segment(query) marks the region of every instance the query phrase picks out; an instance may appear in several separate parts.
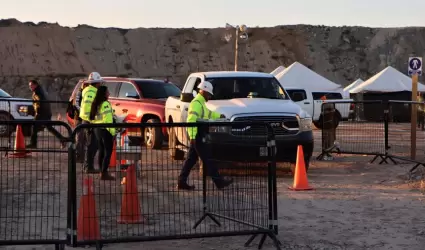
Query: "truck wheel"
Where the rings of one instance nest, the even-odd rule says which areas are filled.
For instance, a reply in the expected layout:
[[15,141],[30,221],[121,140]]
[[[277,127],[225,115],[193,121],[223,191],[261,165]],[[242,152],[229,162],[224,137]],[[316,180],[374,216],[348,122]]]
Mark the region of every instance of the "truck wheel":
[[[152,149],[162,149],[163,139],[161,127],[145,127],[143,137],[144,135],[144,141],[147,148]],[[149,123],[159,123],[161,122],[157,119],[150,119],[146,122]]]
[[175,134],[174,128],[170,128],[168,132],[169,136],[169,142],[168,140],[169,148],[169,153],[172,159],[175,160],[184,160],[184,151],[181,150],[177,148],[177,138]]
[[[6,137],[10,135],[14,132],[15,128],[15,126],[11,125],[7,125],[7,123],[4,123],[0,125],[0,137]],[[7,113],[3,112],[1,113],[0,114],[0,122],[9,121],[13,120],[13,118]]]

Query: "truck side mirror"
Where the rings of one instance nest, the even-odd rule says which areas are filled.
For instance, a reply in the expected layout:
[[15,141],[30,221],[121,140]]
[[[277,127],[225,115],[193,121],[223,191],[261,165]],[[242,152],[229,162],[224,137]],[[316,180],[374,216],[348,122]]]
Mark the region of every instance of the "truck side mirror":
[[194,98],[193,93],[181,93],[180,98],[181,101],[184,102],[191,102]]

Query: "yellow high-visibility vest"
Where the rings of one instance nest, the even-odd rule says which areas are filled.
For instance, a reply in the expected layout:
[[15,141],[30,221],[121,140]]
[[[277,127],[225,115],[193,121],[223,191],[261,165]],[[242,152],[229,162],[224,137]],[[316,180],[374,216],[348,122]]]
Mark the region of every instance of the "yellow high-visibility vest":
[[[204,119],[213,120],[220,118],[221,114],[217,112],[211,111],[206,107],[206,101],[204,97],[200,94],[198,94],[191,102],[188,109],[188,114],[187,121],[188,123],[192,122],[196,122],[200,119]],[[189,127],[187,128],[188,134],[190,139],[195,139],[198,131],[196,127]]]
[[[105,123],[106,124],[110,123],[114,123],[113,118],[113,111],[112,106],[109,101],[104,101],[100,106],[98,112],[97,112],[94,120],[92,121],[91,122],[95,124]],[[110,135],[115,136],[116,132],[116,129],[111,127],[112,128],[105,128],[112,134]]]
[[93,101],[95,97],[97,92],[97,88],[91,85],[90,85],[83,89],[82,94],[82,101],[81,101],[79,117],[83,120],[88,121],[90,121],[90,117],[89,119],[91,107]]

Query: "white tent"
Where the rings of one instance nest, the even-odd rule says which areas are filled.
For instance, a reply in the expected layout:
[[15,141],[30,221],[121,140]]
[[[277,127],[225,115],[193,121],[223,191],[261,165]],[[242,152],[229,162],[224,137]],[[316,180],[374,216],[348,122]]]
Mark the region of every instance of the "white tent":
[[363,80],[359,78],[360,79],[358,79],[346,87],[345,86],[344,91],[348,92],[352,89],[356,87],[364,82]]
[[269,74],[271,74],[275,76],[279,74],[280,73],[285,70],[285,67],[284,66],[280,66],[278,67]]
[[[378,92],[384,93],[393,92],[411,91],[412,89],[411,78],[402,73],[390,66],[389,66],[366,81],[351,89],[350,93]],[[418,83],[418,91],[425,92],[425,85]]]
[[275,76],[279,81],[283,87],[294,87],[306,89],[310,91],[341,91],[343,87],[327,79],[320,75],[303,65],[297,62],[295,62],[279,74]]

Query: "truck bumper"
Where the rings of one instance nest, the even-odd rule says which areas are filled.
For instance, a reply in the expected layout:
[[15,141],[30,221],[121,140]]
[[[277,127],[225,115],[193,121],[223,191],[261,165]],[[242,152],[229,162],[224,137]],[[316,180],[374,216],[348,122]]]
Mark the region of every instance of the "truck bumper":
[[[224,134],[214,133],[216,134],[210,134],[210,145],[213,159],[222,161],[251,162],[263,162],[268,160],[269,156],[263,154],[265,153],[267,144],[267,138],[245,137],[240,137]],[[301,132],[295,135],[276,136],[275,140],[277,149],[276,156],[276,162],[290,162],[294,163],[296,161],[298,144],[303,147],[304,155],[304,159],[310,159],[313,153],[314,147],[314,140],[312,131],[305,132]]]

